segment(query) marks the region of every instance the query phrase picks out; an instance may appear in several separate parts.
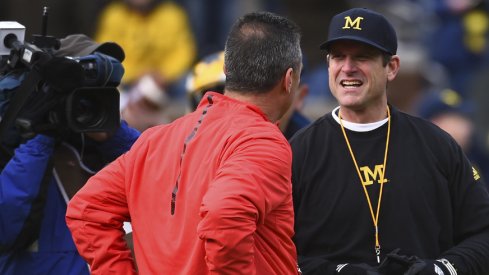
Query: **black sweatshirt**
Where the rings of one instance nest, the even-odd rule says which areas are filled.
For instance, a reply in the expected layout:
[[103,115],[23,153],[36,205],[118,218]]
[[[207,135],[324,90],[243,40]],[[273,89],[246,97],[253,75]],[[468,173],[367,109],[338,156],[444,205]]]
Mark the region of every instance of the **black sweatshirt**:
[[[398,247],[405,255],[415,255],[424,259],[434,259],[445,258],[452,262],[460,274],[489,274],[489,195],[486,188],[456,142],[446,133],[429,122],[401,112],[391,107],[391,131],[379,220],[379,238],[381,249],[381,258]],[[296,134],[290,141],[293,152],[292,176],[295,214],[295,240],[298,252],[299,264],[304,274],[323,273],[327,265],[345,263],[365,263],[376,266],[374,227],[367,200],[339,123],[329,113]],[[376,213],[388,124],[367,132],[356,132],[345,129],[371,200],[374,213]]]

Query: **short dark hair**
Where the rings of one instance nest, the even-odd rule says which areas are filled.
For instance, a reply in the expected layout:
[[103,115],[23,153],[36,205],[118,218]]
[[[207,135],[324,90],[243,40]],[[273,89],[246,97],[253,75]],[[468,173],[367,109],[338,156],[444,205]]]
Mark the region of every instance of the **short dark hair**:
[[383,67],[386,67],[388,63],[389,63],[392,58],[393,55],[389,53],[383,52],[382,51],[382,55]]
[[268,12],[254,12],[245,15],[239,19],[232,27],[227,39],[225,47],[226,89],[241,92],[265,92],[270,90],[276,85],[288,68],[292,68],[297,71],[300,69],[302,57],[300,45],[301,34],[298,26],[290,20],[284,17]]

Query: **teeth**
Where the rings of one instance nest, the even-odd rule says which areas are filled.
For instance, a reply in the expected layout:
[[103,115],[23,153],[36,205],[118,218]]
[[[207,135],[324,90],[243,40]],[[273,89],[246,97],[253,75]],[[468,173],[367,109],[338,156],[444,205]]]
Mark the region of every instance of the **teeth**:
[[359,86],[363,83],[360,81],[351,81],[345,80],[341,82],[343,86]]

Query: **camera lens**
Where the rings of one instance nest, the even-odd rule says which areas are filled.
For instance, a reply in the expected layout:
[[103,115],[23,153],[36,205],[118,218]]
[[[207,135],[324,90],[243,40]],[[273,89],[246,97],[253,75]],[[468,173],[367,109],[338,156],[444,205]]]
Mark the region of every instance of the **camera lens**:
[[92,128],[96,127],[101,124],[102,124],[106,116],[105,112],[98,103],[94,101],[86,98],[81,98],[77,103],[74,110],[74,117],[76,122],[84,127],[88,128]]
[[70,93],[66,101],[66,115],[68,126],[70,129],[76,132],[109,132],[114,131],[119,127],[120,123],[119,98],[119,93],[117,89],[112,87],[82,87],[84,88],[79,88]]

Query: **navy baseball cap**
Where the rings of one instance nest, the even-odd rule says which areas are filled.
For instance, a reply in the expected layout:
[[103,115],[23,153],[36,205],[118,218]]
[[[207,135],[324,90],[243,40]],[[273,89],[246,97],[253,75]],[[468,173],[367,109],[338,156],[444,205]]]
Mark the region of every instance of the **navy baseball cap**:
[[374,11],[364,8],[354,8],[335,15],[332,19],[331,19],[327,41],[320,45],[320,49],[324,50],[328,50],[332,43],[339,40],[352,40],[362,42],[372,46],[392,55],[395,55],[397,51],[397,36],[394,28],[384,16]]
[[464,100],[461,95],[457,92],[451,89],[445,89],[441,90],[437,90],[430,92],[423,96],[419,102],[418,102],[416,110],[419,116],[427,119],[431,119],[441,114],[448,113],[455,113],[459,114],[468,118],[472,118],[475,111],[475,107],[472,101],[468,100]]

